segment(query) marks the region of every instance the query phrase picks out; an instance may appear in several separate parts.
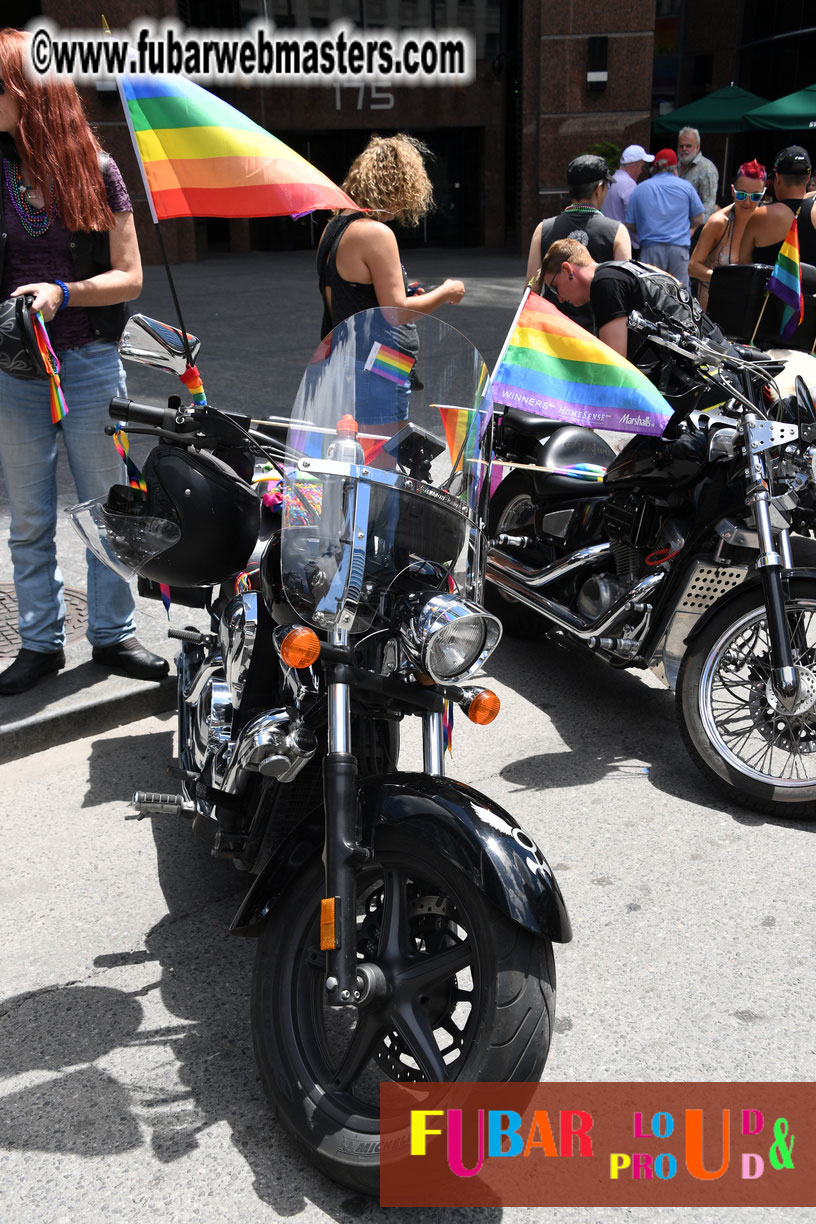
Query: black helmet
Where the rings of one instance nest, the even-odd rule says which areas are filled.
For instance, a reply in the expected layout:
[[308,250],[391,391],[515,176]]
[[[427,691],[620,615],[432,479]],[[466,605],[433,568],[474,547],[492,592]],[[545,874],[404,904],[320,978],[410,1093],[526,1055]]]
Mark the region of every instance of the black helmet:
[[244,567],[256,543],[259,527],[260,502],[255,489],[211,453],[161,444],[151,451],[143,466],[143,476],[147,486],[147,515],[177,524],[182,534],[177,542],[139,567],[138,574],[156,582],[179,586],[208,586],[217,584]]
[[111,486],[106,499],[96,499],[73,508],[69,514],[88,547],[105,563],[127,579],[135,574],[158,583],[179,587],[214,586],[242,569],[253,551],[259,531],[260,501],[253,487],[213,454],[160,444],[148,456],[142,469],[147,491],[123,485]]

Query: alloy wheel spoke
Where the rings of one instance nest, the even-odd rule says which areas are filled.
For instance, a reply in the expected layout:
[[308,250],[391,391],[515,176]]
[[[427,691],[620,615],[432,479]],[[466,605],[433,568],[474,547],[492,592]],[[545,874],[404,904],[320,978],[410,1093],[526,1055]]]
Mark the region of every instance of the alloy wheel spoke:
[[381,959],[395,960],[404,959],[411,949],[408,928],[408,912],[406,892],[406,878],[402,872],[391,869],[384,872],[383,885],[383,902],[378,954]]
[[354,1032],[340,1064],[333,1076],[331,1086],[336,1091],[347,1091],[364,1069],[384,1031],[384,1023],[381,1014],[362,1007],[358,1014],[358,1019]]
[[470,964],[472,959],[470,944],[468,940],[464,940],[441,952],[422,955],[412,960],[408,966],[399,970],[395,976],[401,985],[408,985],[416,991],[420,989],[428,989],[447,980],[457,972],[462,970]]
[[426,1079],[432,1082],[444,1081],[447,1077],[447,1069],[441,1052],[437,1044],[426,1013],[421,1006],[412,1001],[392,1014],[392,1022],[409,1054],[414,1058]]

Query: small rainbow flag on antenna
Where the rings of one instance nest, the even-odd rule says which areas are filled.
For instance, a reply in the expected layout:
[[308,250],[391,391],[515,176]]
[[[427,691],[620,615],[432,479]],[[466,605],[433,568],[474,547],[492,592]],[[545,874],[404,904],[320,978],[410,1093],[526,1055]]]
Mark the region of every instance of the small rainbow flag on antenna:
[[787,235],[779,251],[774,268],[766,285],[766,291],[773,294],[784,303],[780,336],[786,340],[790,339],[803,320],[804,312],[804,298],[802,290],[798,230],[798,209]]

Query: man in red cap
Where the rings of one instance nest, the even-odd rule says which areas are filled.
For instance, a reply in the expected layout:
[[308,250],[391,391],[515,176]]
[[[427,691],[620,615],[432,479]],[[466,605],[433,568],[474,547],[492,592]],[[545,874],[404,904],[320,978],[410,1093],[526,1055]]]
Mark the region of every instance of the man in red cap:
[[638,234],[640,245],[640,259],[672,274],[689,289],[688,265],[691,235],[704,219],[704,206],[698,194],[686,180],[677,177],[678,158],[674,150],[666,148],[656,153],[652,177],[635,187],[627,206],[626,225]]

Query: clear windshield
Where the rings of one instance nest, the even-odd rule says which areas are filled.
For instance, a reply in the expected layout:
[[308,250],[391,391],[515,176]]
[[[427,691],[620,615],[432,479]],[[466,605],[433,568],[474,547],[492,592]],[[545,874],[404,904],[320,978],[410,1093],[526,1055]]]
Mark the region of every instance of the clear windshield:
[[492,406],[489,375],[481,355],[463,335],[442,321],[408,310],[384,309],[363,312],[341,323],[319,346],[303,377],[293,409],[287,441],[291,454],[283,497],[282,577],[288,598],[299,614],[322,629],[337,627],[359,631],[371,621],[383,591],[419,564],[442,588],[479,596],[482,561],[479,537],[489,492]]

